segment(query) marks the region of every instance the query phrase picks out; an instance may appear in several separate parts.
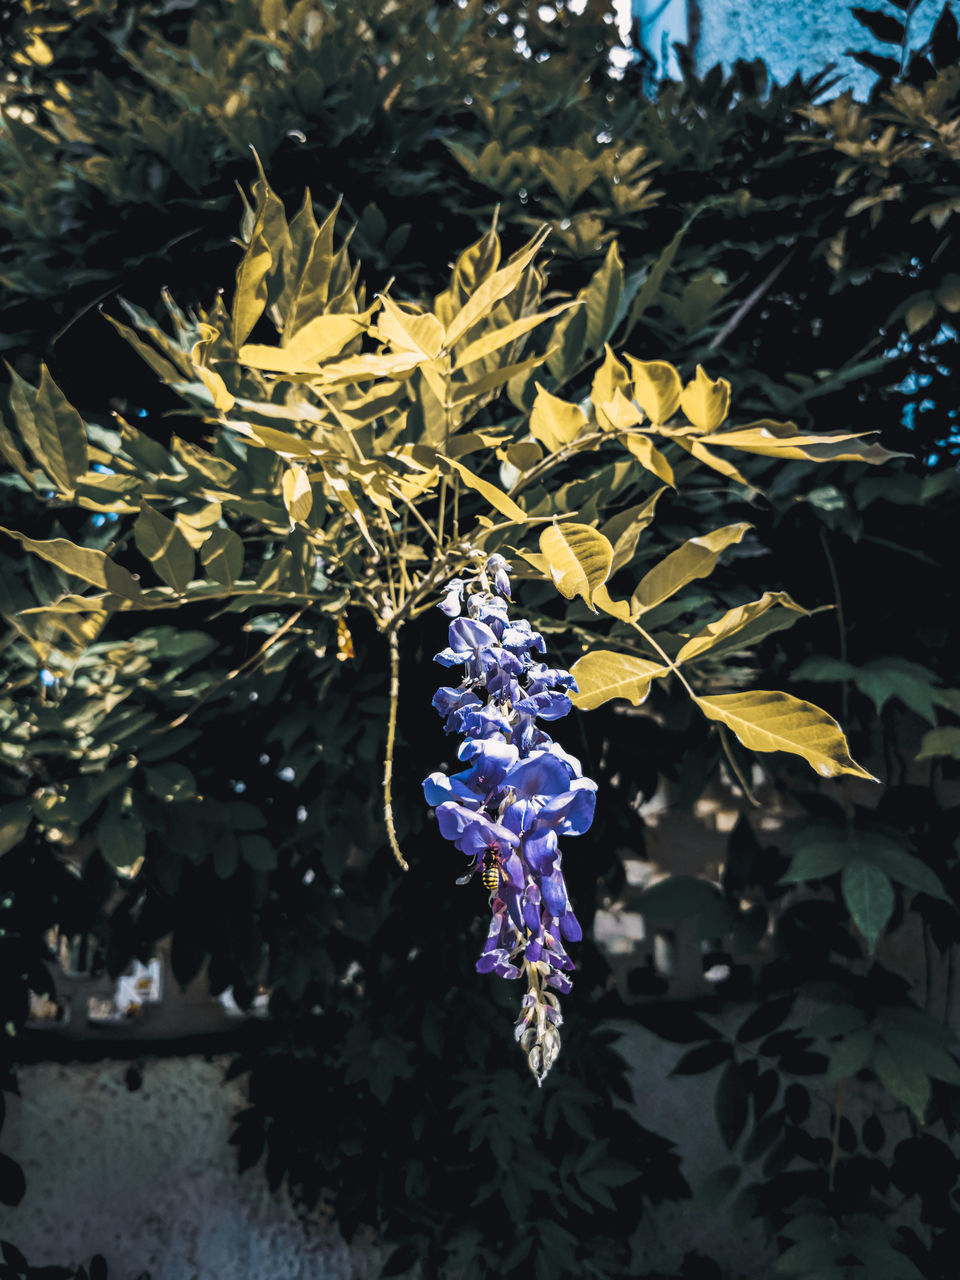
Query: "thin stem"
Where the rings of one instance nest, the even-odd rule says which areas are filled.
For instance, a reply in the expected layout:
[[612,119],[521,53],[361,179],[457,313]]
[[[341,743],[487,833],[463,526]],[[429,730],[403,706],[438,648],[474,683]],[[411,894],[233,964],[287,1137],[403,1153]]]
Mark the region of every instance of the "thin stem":
[[[646,642],[660,656],[671,672],[677,676],[692,698],[696,698],[695,692],[678,666],[666,653],[653,636],[631,618],[630,624]],[[719,724],[719,735],[724,754],[746,797],[751,804],[758,808],[759,803],[754,796],[734,756],[723,725]]]
[[387,634],[390,662],[389,714],[383,780],[384,816],[388,840],[392,852],[400,868],[406,872],[409,868],[400,849],[394,823],[392,800],[393,757],[396,729],[399,688],[399,651],[397,628],[392,628]]
[[[834,560],[830,550],[825,529],[821,527],[819,536],[824,552],[834,592],[839,639],[839,648],[841,661],[846,664],[848,660],[845,620],[839,580]],[[848,721],[849,680],[843,679],[841,688],[843,724]]]
[[232,679],[243,673],[262,659],[270,648],[297,623],[306,611],[306,605],[285,621],[263,644],[254,654],[205,691],[196,701],[193,706],[163,728],[169,730],[180,726],[211,696]]
[[411,585],[404,561],[400,553],[400,549],[395,532],[392,527],[388,515],[384,512],[382,516],[384,530],[399,572],[399,583],[395,586],[392,573],[389,574],[388,582],[394,614],[398,612],[405,602],[408,589]]
[[839,1139],[840,1123],[843,1117],[846,1092],[846,1080],[839,1080],[835,1086],[834,1099],[834,1106],[835,1120],[833,1130],[831,1154],[829,1168],[829,1191],[833,1193],[835,1180],[835,1173],[839,1157]]
[[437,523],[437,546],[438,550],[443,545],[444,521],[445,515],[446,495],[448,484],[448,478],[444,475],[441,479]]
[[644,629],[634,620],[630,618],[630,624],[647,644],[658,654],[667,666],[678,678],[692,697],[696,697],[695,692],[678,666],[667,654],[651,634]]
[[596,431],[585,436],[581,436],[556,453],[547,456],[528,471],[522,474],[510,490],[508,496],[513,498],[526,486],[539,476],[577,452],[602,439],[609,438],[611,433],[603,431]]
[[426,521],[412,502],[398,494],[395,494],[404,505],[407,510],[417,519],[425,531],[435,544],[439,543],[437,534]]
[[726,728],[723,724],[719,722],[718,726],[721,743],[727,760],[745,796],[753,806],[759,807],[759,802],[753,794],[735,758]]

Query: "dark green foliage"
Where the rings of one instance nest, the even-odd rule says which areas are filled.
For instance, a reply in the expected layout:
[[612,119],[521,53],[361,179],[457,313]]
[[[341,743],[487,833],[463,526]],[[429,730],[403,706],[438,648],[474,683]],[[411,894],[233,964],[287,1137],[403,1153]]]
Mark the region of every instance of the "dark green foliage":
[[[755,676],[826,704],[885,782],[879,804],[816,790],[781,756],[772,776],[802,814],[775,839],[740,816],[718,886],[676,880],[650,890],[649,911],[696,927],[731,965],[709,1008],[654,1002],[627,1008],[609,993],[603,956],[585,946],[578,1007],[556,1075],[535,1097],[503,1040],[504,1010],[471,965],[481,939],[420,805],[418,779],[443,759],[445,742],[426,715],[439,629],[430,617],[405,636],[395,807],[412,874],[398,879],[386,855],[376,807],[385,703],[383,640],[350,614],[355,660],[338,662],[333,617],[261,649],[289,614],[187,611],[176,634],[119,617],[87,673],[44,691],[26,644],[1,654],[3,726],[35,724],[3,781],[0,880],[0,1022],[23,1025],[27,986],[44,990],[47,929],[92,938],[93,963],[115,972],[169,933],[178,981],[207,968],[212,988],[248,1004],[264,978],[273,990],[276,1041],[235,1064],[250,1077],[250,1103],[233,1134],[241,1169],[258,1164],[307,1206],[324,1204],[347,1233],[369,1224],[396,1248],[388,1274],[419,1264],[425,1276],[531,1272],[609,1276],[627,1267],[623,1242],[645,1202],[685,1195],[684,1172],[700,1205],[728,1198],[733,1225],[763,1217],[779,1244],[782,1274],[823,1277],[956,1276],[958,1069],[929,981],[930,966],[960,943],[959,815],[944,786],[958,778],[960,696],[949,620],[959,607],[952,558],[958,512],[956,221],[957,29],[947,5],[925,50],[904,50],[899,13],[860,14],[892,56],[858,55],[885,80],[869,104],[823,97],[825,78],[772,87],[756,62],[662,86],[652,102],[602,70],[614,33],[596,5],[582,19],[543,24],[524,8],[409,4],[382,18],[380,5],[324,7],[322,37],[307,33],[305,8],[282,29],[254,2],[177,7],[135,0],[106,6],[41,5],[24,5],[4,46],[5,104],[29,108],[0,135],[3,347],[34,383],[41,357],[89,423],[148,409],[137,445],[149,463],[172,433],[203,446],[205,430],[96,314],[97,303],[120,321],[117,293],[152,311],[164,285],[180,305],[209,304],[235,270],[236,180],[249,184],[251,144],[289,210],[310,184],[320,219],[339,199],[371,290],[396,277],[396,297],[425,298],[446,283],[449,256],[487,231],[495,208],[508,253],[549,221],[550,287],[559,299],[584,290],[615,236],[625,275],[612,346],[730,378],[740,410],[817,430],[881,428],[884,446],[912,454],[869,473],[857,463],[738,462],[753,491],[696,473],[661,501],[671,545],[722,521],[750,520],[753,538],[712,582],[712,602],[726,609],[782,585],[802,604],[838,606],[702,671],[720,678]],[[586,922],[599,893],[620,891],[619,848],[643,848],[633,800],[668,778],[678,805],[691,805],[720,763],[718,741],[677,696],[655,693],[655,720],[602,709],[583,719],[578,753],[602,787],[589,865],[570,858],[569,880]],[[631,1015],[678,1047],[677,1075],[714,1074],[717,1122],[731,1160],[715,1172],[680,1170],[670,1146],[612,1109],[627,1090],[621,1065],[596,1020]],[[110,544],[84,510],[44,507],[3,475],[4,522],[32,536]],[[5,545],[0,607],[7,618],[66,589],[56,570]],[[597,351],[572,321],[551,381],[572,401],[587,393]],[[61,727],[77,716],[103,761],[66,812],[61,797],[78,772]],[[927,943],[928,983],[912,988],[887,944],[915,929]],[[141,874],[119,881],[89,834],[113,812],[117,866],[144,849]],[[691,588],[657,632],[678,642],[712,606]],[[76,874],[22,806],[41,787]],[[556,645],[574,657],[594,617],[553,617]],[[720,1032],[713,1016],[735,999],[746,1003],[735,1033]],[[507,33],[522,18],[536,62],[520,60]],[[18,1199],[17,1174],[1,1164],[0,1197]],[[125,694],[118,713],[108,703],[106,674]],[[23,62],[38,35],[53,59]],[[887,1226],[902,1206],[913,1226]],[[860,1112],[883,1089],[877,1114]]]

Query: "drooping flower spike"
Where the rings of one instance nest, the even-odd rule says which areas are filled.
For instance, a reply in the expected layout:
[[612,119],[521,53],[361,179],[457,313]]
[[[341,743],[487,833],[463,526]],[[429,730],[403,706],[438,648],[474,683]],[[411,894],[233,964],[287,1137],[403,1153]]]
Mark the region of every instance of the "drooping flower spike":
[[578,688],[570,673],[539,661],[546,644],[526,619],[510,619],[507,604],[510,598],[509,565],[502,555],[492,555],[472,582],[452,578],[438,607],[449,617],[448,644],[434,659],[445,667],[463,666],[464,674],[458,686],[442,686],[432,700],[447,732],[463,735],[457,757],[469,767],[455,774],[433,773],[422,783],[427,803],[435,808],[441,834],[470,861],[457,883],[466,883],[479,873],[490,894],[491,924],[476,969],[510,979],[526,978],[527,989],[514,1032],[540,1085],[559,1053],[561,1017],[557,995],[571,989],[569,973],[574,967],[562,941],[579,941],[583,933],[571,906],[562,872],[560,839],[585,833],[593,819],[596,784],[583,776],[579,761],[564,751],[537,722],[558,720],[571,710],[570,693]]

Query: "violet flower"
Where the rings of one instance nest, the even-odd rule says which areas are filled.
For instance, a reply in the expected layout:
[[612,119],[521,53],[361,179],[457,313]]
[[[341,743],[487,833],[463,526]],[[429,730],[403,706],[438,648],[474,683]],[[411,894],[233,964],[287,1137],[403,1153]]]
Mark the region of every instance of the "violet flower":
[[432,700],[448,732],[464,736],[457,757],[469,766],[457,774],[433,773],[423,783],[426,802],[435,808],[441,834],[469,860],[461,884],[480,874],[489,890],[491,924],[476,970],[511,979],[526,976],[527,988],[515,1034],[540,1085],[559,1053],[561,1017],[557,995],[571,989],[569,973],[574,967],[563,943],[582,939],[582,931],[570,903],[563,875],[560,840],[587,832],[594,816],[596,783],[583,776],[579,761],[559,747],[537,721],[555,722],[569,712],[576,683],[570,673],[539,661],[547,646],[527,620],[510,618],[506,601],[510,600],[509,565],[501,555],[490,556],[474,584],[455,578],[446,587],[440,607],[451,618],[448,646],[435,659],[445,667],[463,666],[464,676],[458,686],[442,686]]

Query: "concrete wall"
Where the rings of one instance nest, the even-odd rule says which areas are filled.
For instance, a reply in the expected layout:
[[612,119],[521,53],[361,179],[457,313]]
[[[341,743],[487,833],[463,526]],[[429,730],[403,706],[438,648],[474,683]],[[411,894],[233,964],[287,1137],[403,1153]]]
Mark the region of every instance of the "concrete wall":
[[[864,49],[890,56],[892,46],[883,46],[851,15],[852,0],[688,0],[690,30],[695,43],[696,62],[701,72],[720,62],[728,69],[736,59],[764,59],[774,80],[784,84],[798,69],[807,77],[834,61],[843,78],[834,93],[851,87],[856,96],[864,99],[877,77],[845,55],[848,49]],[[943,0],[923,0],[911,21],[911,44],[915,47],[927,40]],[[894,14],[894,8],[880,0],[864,0],[862,7]],[[650,8],[653,0],[634,0],[635,6]]]
[[132,1092],[125,1079],[129,1063],[117,1061],[64,1065],[45,1063],[20,1068],[21,1098],[13,1100],[3,1134],[4,1148],[24,1166],[28,1191],[15,1211],[0,1205],[0,1239],[10,1239],[33,1265],[84,1263],[96,1252],[106,1257],[110,1280],[133,1280],[147,1270],[152,1280],[371,1280],[381,1272],[373,1250],[348,1246],[334,1231],[302,1224],[284,1196],[271,1194],[259,1170],[238,1176],[234,1168],[235,1149],[228,1144],[232,1115],[245,1104],[242,1083],[222,1083],[228,1060],[193,1058],[149,1060],[142,1069],[142,1085]]
[[[229,1137],[232,1114],[245,1105],[242,1082],[222,1083],[229,1058],[147,1059],[139,1088],[131,1092],[125,1081],[129,1064],[122,1061],[64,1065],[41,1063],[20,1068],[22,1098],[13,1100],[3,1135],[4,1147],[26,1170],[27,1194],[16,1211],[0,1206],[0,1239],[10,1239],[34,1265],[86,1262],[96,1252],[106,1257],[110,1280],[133,1280],[147,1270],[152,1280],[373,1280],[381,1272],[372,1243],[347,1245],[335,1232],[315,1222],[301,1223],[283,1194],[271,1195],[259,1168],[237,1176]],[[666,1044],[639,1027],[624,1024],[622,1041],[639,1103],[631,1110],[641,1124],[676,1141],[683,1155],[685,1175],[692,1184],[729,1160],[713,1121],[714,1076],[670,1078],[669,1071],[688,1046]],[[632,1239],[635,1276],[679,1271],[685,1253],[693,1248],[717,1258],[729,1280],[765,1280],[772,1257],[758,1225],[731,1233],[725,1207],[697,1213],[684,1204],[666,1203],[623,1226]]]

